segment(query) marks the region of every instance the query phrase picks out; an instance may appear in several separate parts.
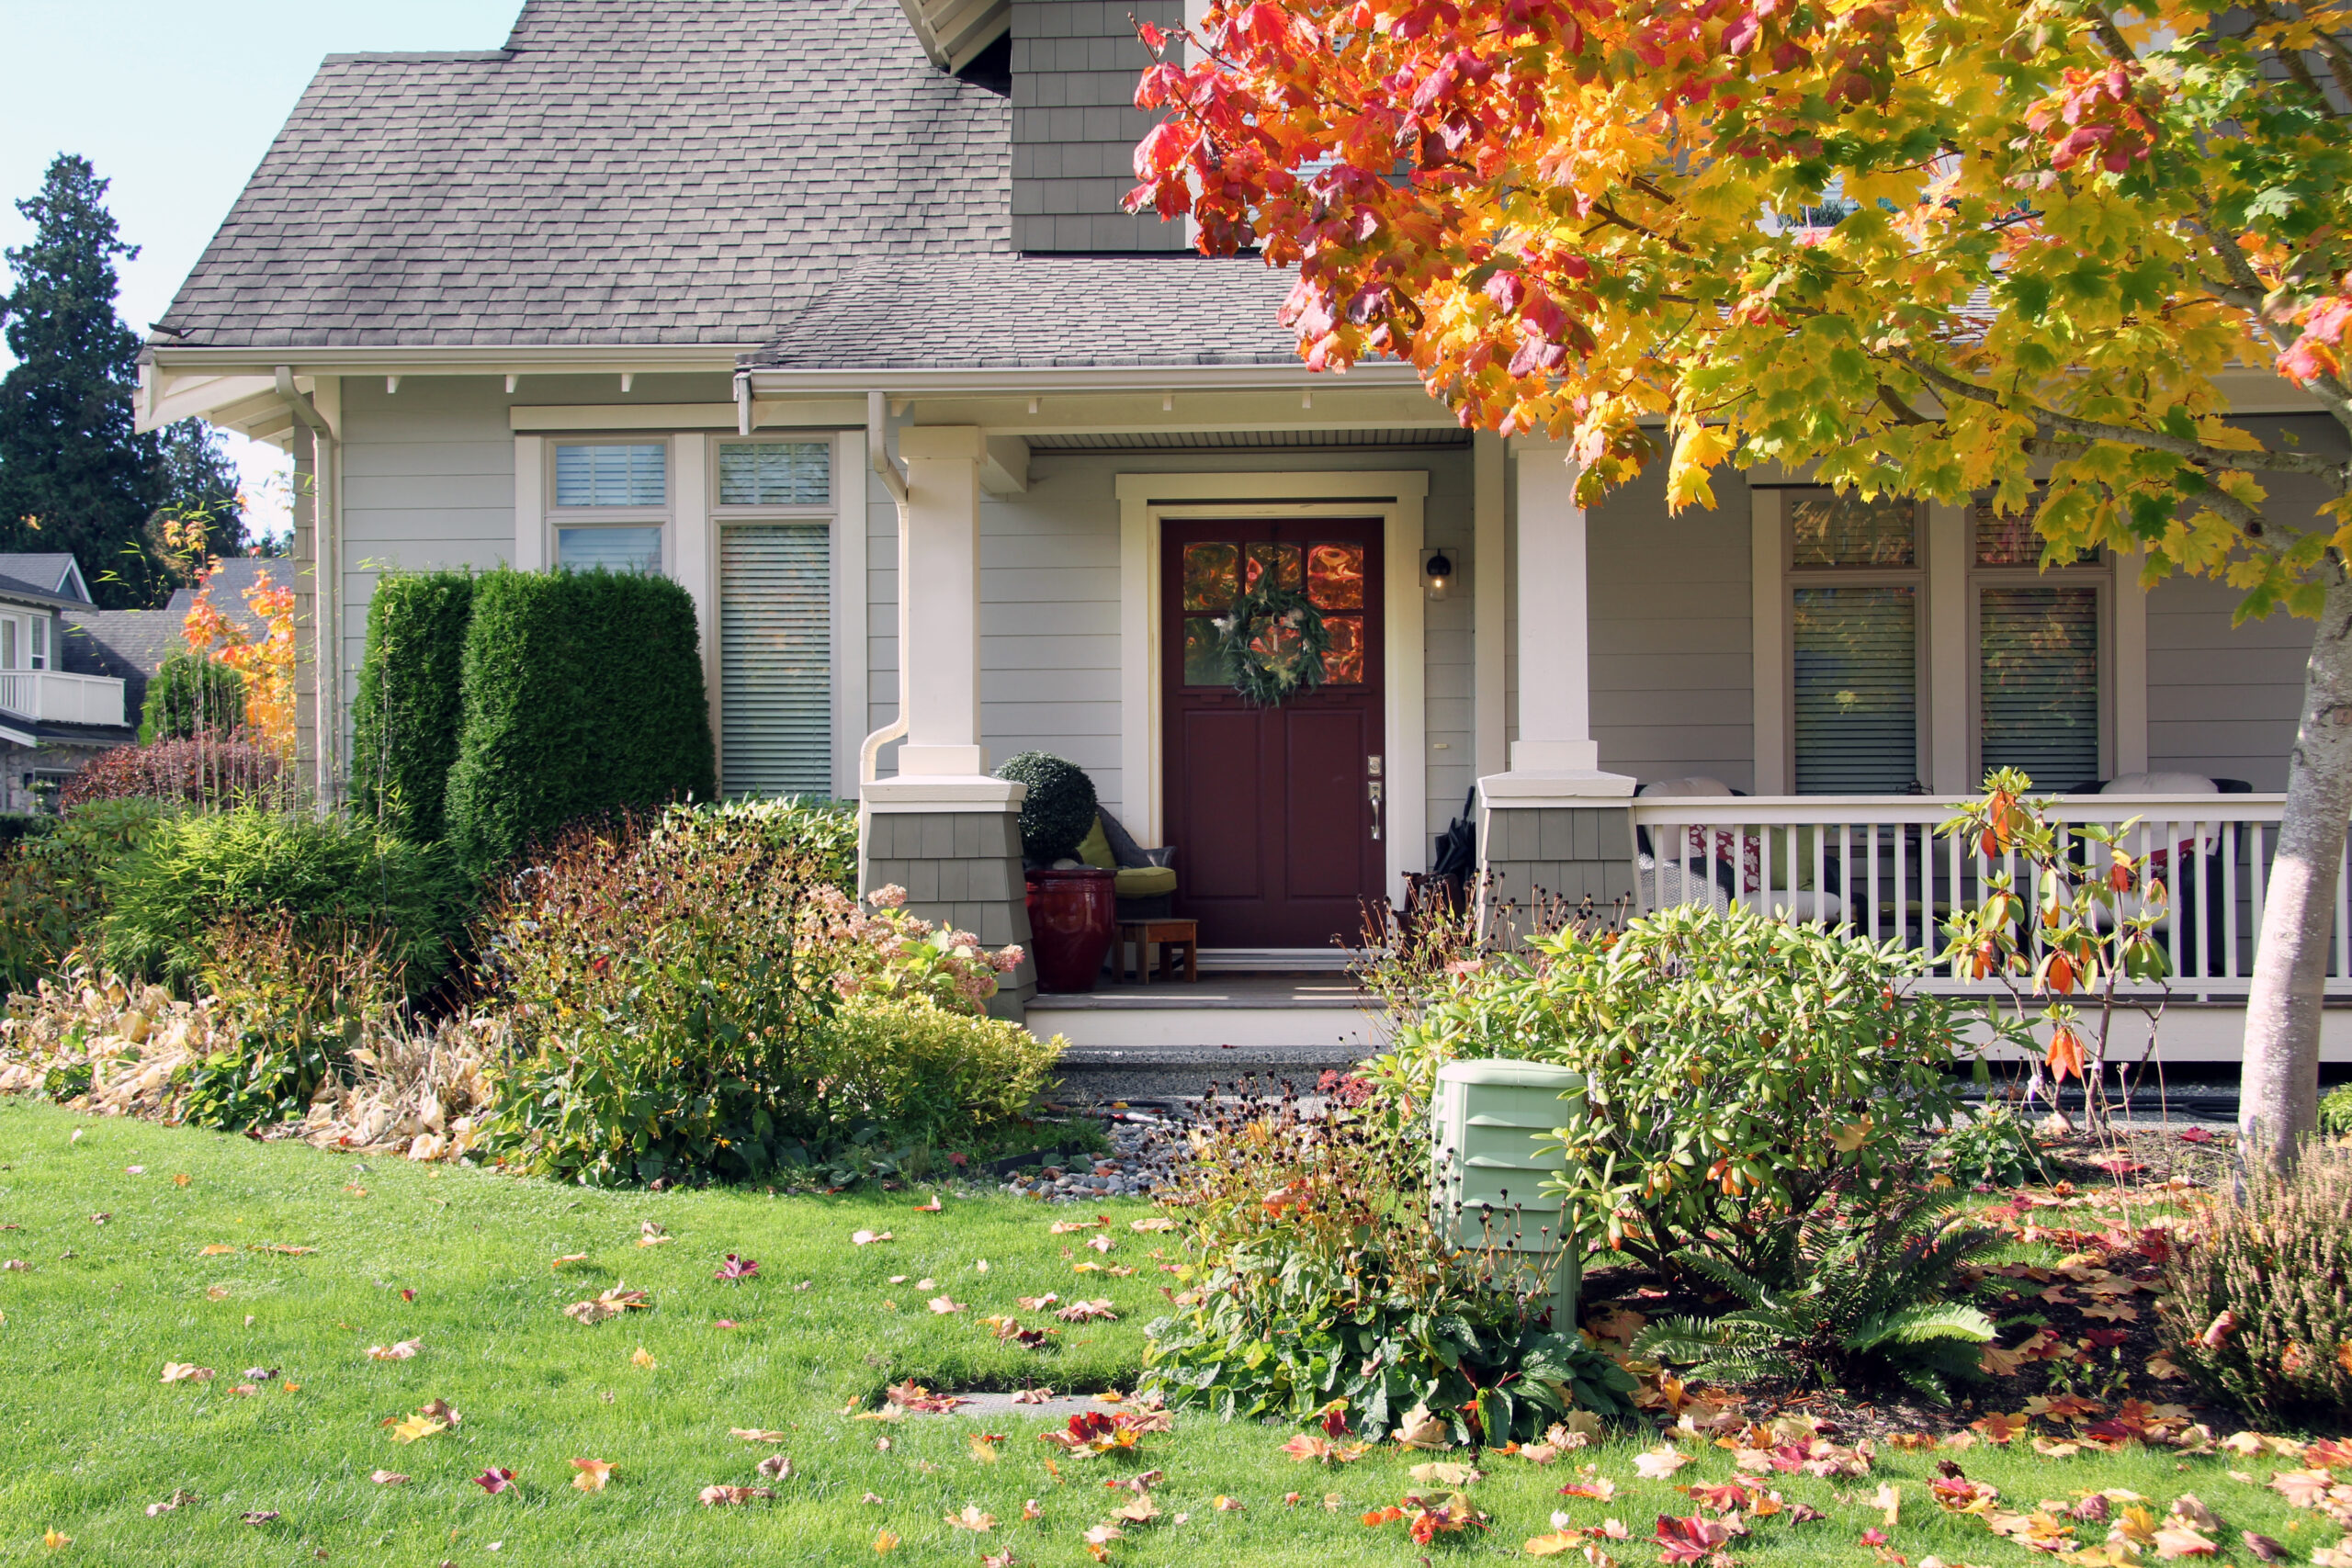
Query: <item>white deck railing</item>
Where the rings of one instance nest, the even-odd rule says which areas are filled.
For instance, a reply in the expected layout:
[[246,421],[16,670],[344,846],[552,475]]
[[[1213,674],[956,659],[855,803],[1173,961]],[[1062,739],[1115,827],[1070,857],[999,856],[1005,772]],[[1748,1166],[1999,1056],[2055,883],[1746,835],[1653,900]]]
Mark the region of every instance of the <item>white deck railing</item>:
[[120,727],[127,723],[124,683],[120,679],[50,671],[0,670],[0,710],[33,720]]
[[[1954,909],[1973,905],[1992,870],[2019,876],[2014,855],[1988,861],[1971,845],[1936,833],[1962,803],[1924,796],[1635,798],[1636,851],[1634,914],[1704,897],[1723,908],[1733,901],[1800,919],[1844,924],[1875,941],[1940,953],[1945,943],[1942,922]],[[2284,797],[2277,795],[2159,795],[2063,796],[2052,814],[2064,823],[2117,825],[2139,818],[2124,847],[2137,856],[2161,851],[2170,907],[2154,932],[2170,953],[2176,997],[2242,998],[2249,974]],[[2338,875],[2328,991],[2352,995],[2352,888]],[[1962,980],[1949,965],[1937,965],[1928,981],[1939,988],[1985,989],[1996,983]],[[2104,851],[2086,843],[2086,864],[2101,866]]]

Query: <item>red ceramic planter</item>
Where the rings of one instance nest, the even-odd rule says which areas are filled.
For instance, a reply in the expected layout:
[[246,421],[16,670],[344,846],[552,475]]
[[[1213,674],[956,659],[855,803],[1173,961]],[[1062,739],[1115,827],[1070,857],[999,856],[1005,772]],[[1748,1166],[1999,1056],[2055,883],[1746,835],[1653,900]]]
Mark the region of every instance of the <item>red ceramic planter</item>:
[[1115,931],[1114,874],[1107,870],[1079,868],[1067,870],[1041,869],[1026,871],[1026,903],[1033,932],[1033,950],[1042,992],[1081,993],[1093,990]]

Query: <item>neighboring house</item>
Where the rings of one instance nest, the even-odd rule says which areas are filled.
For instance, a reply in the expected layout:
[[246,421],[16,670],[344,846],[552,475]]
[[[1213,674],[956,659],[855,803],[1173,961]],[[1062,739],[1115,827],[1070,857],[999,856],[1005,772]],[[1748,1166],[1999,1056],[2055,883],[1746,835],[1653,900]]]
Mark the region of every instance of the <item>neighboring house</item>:
[[0,553],[0,810],[22,812],[51,808],[60,787],[91,756],[135,739],[136,709],[127,706],[126,683],[118,674],[95,669],[84,656],[86,641],[77,624],[98,615],[74,557],[62,553]]
[[[300,747],[329,796],[339,787],[368,595],[382,567],[603,566],[672,575],[696,601],[725,789],[857,796],[867,809],[866,872],[996,943],[1027,933],[1001,758],[1036,746],[1078,761],[1141,843],[1170,845],[1210,964],[1297,967],[1328,956],[1367,899],[1398,902],[1475,784],[1483,852],[1506,886],[1649,905],[1698,896],[1779,904],[1920,943],[1977,876],[1931,829],[1991,765],[2015,762],[2052,788],[2126,787],[2077,815],[2167,814],[2154,836],[2202,893],[2166,927],[2209,1010],[2175,1009],[2168,1051],[2231,1055],[2276,795],[2217,795],[2215,779],[2282,789],[2310,628],[2279,616],[2233,629],[2226,585],[2175,581],[2143,593],[2127,558],[2035,572],[2031,547],[1966,507],[1844,503],[1791,474],[1718,480],[1719,510],[1668,515],[1661,473],[1580,510],[1566,453],[1540,441],[1469,434],[1396,364],[1311,376],[1275,316],[1289,280],[1254,262],[1193,255],[1181,227],[1124,213],[1143,51],[1130,20],[1181,24],[1185,0],[529,0],[502,51],[329,59],[162,322],[146,355],[143,423],[199,415],[290,449],[297,470],[295,587],[308,641]],[[1197,653],[1239,561],[1306,570],[1340,644],[1331,685],[1271,712],[1246,707]],[[2241,413],[2340,452],[2341,434],[2290,386],[2249,371],[2230,387]]]

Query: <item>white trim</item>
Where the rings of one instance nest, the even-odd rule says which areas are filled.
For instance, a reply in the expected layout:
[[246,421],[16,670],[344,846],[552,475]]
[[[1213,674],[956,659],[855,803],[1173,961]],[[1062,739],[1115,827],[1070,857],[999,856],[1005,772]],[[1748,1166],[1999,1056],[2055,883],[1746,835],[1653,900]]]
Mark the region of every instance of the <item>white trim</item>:
[[2139,584],[2139,572],[2144,558],[2137,551],[2113,558],[2111,564],[2114,579],[2111,601],[2112,655],[2110,678],[2113,761],[2109,777],[2144,772],[2149,768],[2148,608],[2146,592]]
[[511,563],[517,570],[543,570],[548,562],[546,523],[546,440],[538,435],[516,435],[514,444],[515,500],[514,541]]
[[712,516],[714,490],[709,466],[715,460],[707,436],[698,431],[673,435],[668,458],[676,470],[666,488],[671,502],[674,526],[666,532],[664,556],[671,578],[685,589],[695,604],[714,746],[723,744],[718,691],[718,538]]
[[390,372],[420,378],[435,376],[708,373],[731,374],[741,358],[766,345],[756,342],[737,344],[665,344],[422,345],[281,347],[182,347],[153,343],[143,351],[160,371],[220,376],[273,374],[276,366],[288,366],[302,376]]
[[[738,404],[731,402],[626,405],[509,405],[510,427],[515,431],[584,432],[609,430],[708,430],[736,432],[739,424]],[[802,427],[831,428],[859,423],[865,415],[863,402],[849,399],[754,402],[753,429]]]
[[1047,366],[998,369],[845,368],[800,369],[752,368],[754,392],[791,396],[828,391],[880,390],[893,397],[946,393],[964,395],[989,393],[1023,398],[1055,392],[1128,389],[1163,399],[1168,389],[1345,389],[1351,385],[1391,388],[1402,385],[1420,387],[1419,374],[1411,365],[1393,360],[1356,365],[1342,377],[1310,370],[1298,362],[1256,366],[1200,366],[1061,367]]
[[1926,691],[1921,695],[1927,716],[1928,742],[1918,775],[1934,794],[1962,796],[1973,792],[1976,780],[1971,776],[1975,737],[1971,720],[1976,707],[1971,646],[1976,621],[1970,569],[1973,545],[1971,509],[1963,505],[1929,503],[1925,545],[1924,626],[1920,629],[1925,649]]
[[1508,764],[1506,690],[1509,635],[1506,527],[1507,449],[1501,437],[1482,431],[1473,438],[1474,525],[1471,558],[1473,606],[1474,777],[1500,773]]
[[840,431],[835,441],[831,565],[832,574],[834,794],[841,800],[859,798],[859,757],[868,722],[868,678],[865,489],[868,467],[866,433],[862,428]]
[[1298,518],[1375,515],[1382,520],[1385,559],[1384,741],[1388,787],[1383,831],[1388,897],[1401,904],[1408,872],[1419,872],[1427,823],[1426,642],[1419,572],[1429,477],[1426,470],[1334,471],[1125,474],[1114,482],[1121,507],[1121,814],[1142,842],[1160,841],[1165,824],[1159,669],[1159,555],[1162,522],[1169,518]]
[[1784,556],[1781,500],[1777,488],[1751,488],[1751,631],[1753,713],[1754,793],[1760,795],[1784,795],[1791,786],[1791,711],[1789,630],[1782,565]]

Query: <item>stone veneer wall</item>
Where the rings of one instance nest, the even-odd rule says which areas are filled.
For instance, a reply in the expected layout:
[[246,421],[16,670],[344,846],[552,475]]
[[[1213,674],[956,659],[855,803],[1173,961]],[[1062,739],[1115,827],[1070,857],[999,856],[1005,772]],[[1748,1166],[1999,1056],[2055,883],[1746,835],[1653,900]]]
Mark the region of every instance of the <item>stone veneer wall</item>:
[[1629,807],[1622,806],[1577,807],[1489,807],[1486,831],[1484,863],[1492,878],[1491,897],[1518,905],[1523,914],[1536,890],[1575,903],[1589,897],[1602,919],[1615,918],[1618,901],[1634,894],[1633,835]]
[[[907,890],[907,908],[924,919],[973,932],[991,950],[1014,942],[1029,950],[1033,935],[1026,909],[1021,841],[1014,810],[943,810],[935,812],[871,812],[867,820],[861,892],[895,885]],[[1035,960],[1026,956],[1021,967],[1002,979],[991,1013],[1018,1020],[1036,988]]]

